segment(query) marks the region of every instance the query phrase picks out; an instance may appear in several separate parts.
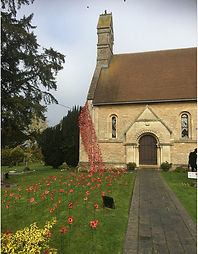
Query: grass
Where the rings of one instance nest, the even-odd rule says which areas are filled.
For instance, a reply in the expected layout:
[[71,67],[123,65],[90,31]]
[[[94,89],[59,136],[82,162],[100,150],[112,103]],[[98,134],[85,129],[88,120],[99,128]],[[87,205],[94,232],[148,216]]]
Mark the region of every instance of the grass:
[[[42,171],[46,171],[53,170],[52,166],[45,166],[45,165],[38,162],[34,162],[36,163],[31,163],[29,166],[30,170],[35,170],[40,172]],[[4,173],[14,170],[17,170],[19,172],[23,171],[25,167],[25,164],[24,163],[20,163],[18,166],[14,166],[10,167],[6,166],[2,166],[1,169],[3,172]]]
[[[87,173],[68,171],[62,171],[37,165],[35,168],[36,172],[22,175],[11,175],[7,181],[17,183],[18,187],[13,187],[7,188],[7,194],[2,187],[2,213],[1,228],[3,233],[7,230],[14,232],[27,226],[36,221],[39,227],[43,227],[46,221],[54,217],[57,217],[57,222],[51,231],[52,235],[50,242],[51,247],[58,249],[58,253],[61,253],[61,235],[59,231],[64,224],[68,231],[64,236],[64,253],[87,253],[94,253],[101,253],[106,254],[113,253],[117,254],[122,253],[128,221],[128,214],[135,177],[135,173],[123,173],[119,174],[115,171],[109,172],[102,175],[95,174],[91,176]],[[115,203],[115,209],[103,208],[101,193],[103,190],[107,196],[113,196]],[[90,225],[90,221],[98,218],[98,224],[96,230],[91,231]],[[74,220],[70,230],[67,219],[73,215]],[[44,200],[40,197],[47,190],[49,191]],[[49,210],[57,205],[57,207],[51,214]],[[99,206],[99,209],[93,209],[96,202]],[[69,203],[73,203],[73,209],[68,208]],[[34,202],[30,203],[32,197],[36,198]],[[85,196],[89,197],[87,201],[83,200]],[[87,190],[91,193],[89,195],[85,194]],[[17,195],[22,196],[16,200]],[[6,203],[11,206],[6,208]],[[57,200],[61,200],[60,205]],[[62,188],[64,192],[60,191]]]
[[192,183],[196,181],[195,179],[188,179],[188,177],[187,173],[167,172],[161,172],[161,173],[168,184],[180,201],[186,209],[191,216],[194,222],[197,223],[197,188],[191,186]]

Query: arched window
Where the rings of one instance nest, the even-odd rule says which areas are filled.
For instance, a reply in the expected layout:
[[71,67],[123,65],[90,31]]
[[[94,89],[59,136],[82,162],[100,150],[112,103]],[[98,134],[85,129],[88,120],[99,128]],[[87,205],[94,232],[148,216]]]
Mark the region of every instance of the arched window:
[[189,137],[189,126],[188,115],[186,114],[182,114],[181,117],[181,136],[182,138]]
[[116,138],[117,126],[117,121],[116,116],[112,116],[112,138]]

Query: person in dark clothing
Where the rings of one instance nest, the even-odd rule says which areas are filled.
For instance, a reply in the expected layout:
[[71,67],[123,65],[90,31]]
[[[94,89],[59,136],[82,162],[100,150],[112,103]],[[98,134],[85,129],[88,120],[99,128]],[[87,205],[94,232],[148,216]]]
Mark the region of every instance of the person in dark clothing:
[[193,173],[194,170],[196,173],[197,169],[197,148],[193,151],[195,152],[190,152],[189,157],[188,168],[191,167]]

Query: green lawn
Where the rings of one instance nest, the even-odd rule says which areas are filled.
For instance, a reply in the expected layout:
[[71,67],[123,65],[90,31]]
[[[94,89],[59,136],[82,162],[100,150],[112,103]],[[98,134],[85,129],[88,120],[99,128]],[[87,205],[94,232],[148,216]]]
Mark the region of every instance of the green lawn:
[[197,180],[195,179],[188,179],[188,177],[187,173],[167,172],[161,172],[161,173],[168,184],[178,198],[191,216],[195,223],[196,221],[197,223],[197,188],[193,187],[191,187],[192,182],[194,182]]
[[[43,227],[46,221],[54,217],[57,217],[57,222],[51,231],[50,247],[58,249],[60,254],[61,242],[61,234],[59,231],[63,225],[69,230],[68,217],[73,216],[74,220],[70,231],[65,234],[64,245],[64,253],[87,253],[93,253],[93,243],[95,253],[101,253],[105,254],[114,253],[122,253],[128,221],[128,214],[135,177],[135,173],[122,173],[118,174],[117,171],[110,172],[100,175],[97,173],[92,176],[86,172],[62,171],[42,166],[38,169],[38,165],[34,168],[36,172],[22,175],[15,176],[11,175],[7,181],[17,183],[18,187],[2,188],[2,203],[1,210],[2,214],[1,227],[3,233],[7,230],[14,232],[27,226],[36,221],[39,227]],[[115,203],[115,209],[103,209],[101,193],[104,191],[106,196],[113,196]],[[90,221],[98,218],[98,224],[93,236],[90,226]],[[73,203],[73,209],[68,208],[69,203]],[[50,214],[50,209],[56,207],[57,204],[57,208]],[[94,210],[94,204],[98,204],[99,208]],[[35,198],[34,202],[30,204],[30,198]],[[83,199],[88,196],[87,202]],[[46,199],[41,199],[43,194]],[[5,208],[8,203],[10,208]],[[48,194],[43,193],[48,190]],[[16,199],[19,194],[20,198]]]
[[[35,170],[40,172],[43,171],[47,171],[52,170],[54,169],[50,166],[45,166],[44,164],[38,163],[34,162],[36,163],[31,163],[29,166],[30,170]],[[1,169],[4,173],[14,170],[17,170],[19,172],[23,171],[25,167],[25,164],[24,163],[20,163],[19,166],[14,166],[10,167],[6,166],[2,166]]]

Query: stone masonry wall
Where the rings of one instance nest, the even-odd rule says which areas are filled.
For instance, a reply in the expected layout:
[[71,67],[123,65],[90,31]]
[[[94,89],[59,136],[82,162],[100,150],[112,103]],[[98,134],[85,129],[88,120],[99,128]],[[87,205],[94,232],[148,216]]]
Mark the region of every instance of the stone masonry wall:
[[[96,133],[102,153],[104,162],[107,164],[113,164],[122,166],[126,164],[129,159],[127,159],[127,149],[135,161],[138,166],[139,164],[138,143],[139,142],[138,131],[132,140],[128,140],[129,144],[126,145],[126,134],[127,130],[130,130],[130,126],[133,126],[133,132],[135,132],[142,128],[142,134],[152,132],[152,127],[153,125],[153,135],[160,136],[162,141],[158,140],[158,167],[166,158],[175,165],[187,165],[188,161],[188,154],[196,148],[196,138],[197,110],[195,102],[171,102],[169,103],[157,103],[149,104],[148,106],[152,111],[159,118],[159,122],[153,122],[152,118],[141,122],[137,121],[138,117],[145,110],[146,104],[117,105],[93,106],[92,115]],[[181,138],[181,114],[186,112],[189,116],[189,138]],[[117,119],[117,139],[111,139],[111,119],[112,115],[116,115]],[[80,151],[80,162],[87,162],[87,156],[81,144]],[[165,129],[168,130],[165,136]]]

